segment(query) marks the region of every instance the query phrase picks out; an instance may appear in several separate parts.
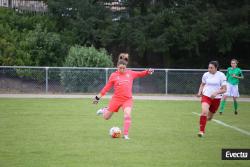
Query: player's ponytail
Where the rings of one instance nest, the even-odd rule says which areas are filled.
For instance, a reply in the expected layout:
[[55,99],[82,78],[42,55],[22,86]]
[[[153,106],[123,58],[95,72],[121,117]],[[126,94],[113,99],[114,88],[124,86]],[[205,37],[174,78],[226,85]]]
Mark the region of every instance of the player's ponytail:
[[208,63],[214,65],[214,66],[217,70],[218,72],[219,70],[219,62],[217,61],[211,61]]
[[128,66],[126,65],[129,63],[126,63],[128,62],[122,59],[119,59],[117,63],[117,66],[122,65]]
[[127,62],[128,65],[129,58],[129,54],[127,53],[120,53],[118,58],[118,62],[119,60],[123,60]]

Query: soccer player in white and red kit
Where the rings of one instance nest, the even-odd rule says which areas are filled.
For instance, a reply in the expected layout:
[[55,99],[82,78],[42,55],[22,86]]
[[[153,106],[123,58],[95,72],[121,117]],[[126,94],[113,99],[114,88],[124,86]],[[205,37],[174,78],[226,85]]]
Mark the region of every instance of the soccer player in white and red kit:
[[226,92],[226,87],[227,83],[226,82],[226,78],[225,74],[217,70],[219,65],[217,61],[210,61],[209,64],[208,68],[208,72],[204,73],[197,96],[202,97],[201,100],[201,107],[202,109],[200,117],[200,130],[198,134],[199,137],[202,137],[204,134],[207,120],[211,120],[218,109],[219,105],[220,105],[220,101],[222,97],[222,94]]
[[124,124],[123,131],[124,137],[125,139],[129,139],[128,134],[129,134],[129,130],[131,123],[131,113],[133,104],[132,93],[133,80],[139,77],[144,77],[148,75],[153,73],[153,70],[151,69],[139,72],[134,71],[126,69],[127,62],[123,60],[119,60],[117,64],[117,71],[113,72],[110,77],[108,82],[98,95],[94,99],[93,103],[97,104],[101,97],[105,95],[113,86],[114,88],[114,94],[112,97],[106,110],[99,110],[102,112],[97,114],[103,114],[103,118],[107,120],[111,118],[114,112],[118,112],[119,109],[122,108],[124,113]]

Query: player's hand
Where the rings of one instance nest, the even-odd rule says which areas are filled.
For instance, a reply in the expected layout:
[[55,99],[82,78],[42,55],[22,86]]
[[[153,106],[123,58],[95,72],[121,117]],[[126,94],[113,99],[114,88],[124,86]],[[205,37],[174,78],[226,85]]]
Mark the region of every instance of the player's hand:
[[202,93],[198,93],[197,92],[196,97],[201,97],[202,95]]
[[98,103],[100,99],[98,96],[95,96],[93,100],[93,104],[98,104]]
[[217,96],[217,92],[216,92],[212,94],[211,97],[213,99]]
[[237,75],[233,74],[232,77],[234,78],[238,78]]
[[152,68],[148,69],[148,72],[151,76],[154,72],[154,69],[150,69]]

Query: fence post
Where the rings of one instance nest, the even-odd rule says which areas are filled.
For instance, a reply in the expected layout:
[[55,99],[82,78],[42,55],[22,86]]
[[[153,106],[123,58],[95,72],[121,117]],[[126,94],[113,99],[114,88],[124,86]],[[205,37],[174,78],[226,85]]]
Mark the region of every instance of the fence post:
[[167,96],[168,92],[168,69],[165,69],[165,93]]
[[107,84],[108,80],[108,68],[105,68],[105,84]]
[[45,67],[46,75],[46,79],[45,77],[46,83],[46,95],[48,92],[48,71],[49,67]]

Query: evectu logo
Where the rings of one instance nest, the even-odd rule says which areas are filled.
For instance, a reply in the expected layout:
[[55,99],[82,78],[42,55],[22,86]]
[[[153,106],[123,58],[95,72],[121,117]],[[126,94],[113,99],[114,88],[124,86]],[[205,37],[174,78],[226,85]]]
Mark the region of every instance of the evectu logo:
[[222,160],[250,160],[250,149],[222,149]]

